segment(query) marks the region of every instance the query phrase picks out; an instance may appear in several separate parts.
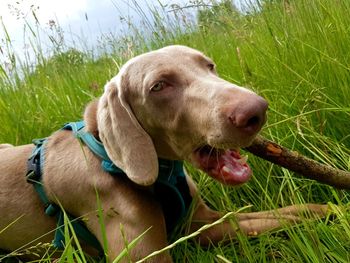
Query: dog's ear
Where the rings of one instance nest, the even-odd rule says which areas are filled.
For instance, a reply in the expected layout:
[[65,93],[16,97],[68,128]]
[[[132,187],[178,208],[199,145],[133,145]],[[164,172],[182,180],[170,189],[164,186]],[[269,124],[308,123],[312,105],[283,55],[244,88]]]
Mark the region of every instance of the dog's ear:
[[146,186],[154,183],[158,175],[158,160],[155,148],[151,138],[141,126],[134,115],[129,105],[125,100],[119,83],[115,79],[106,84],[104,93],[99,101],[97,116],[99,135],[101,140],[104,145],[108,155],[115,165],[122,169],[132,181],[137,184]]
[[95,99],[91,101],[87,106],[84,113],[84,120],[86,124],[86,131],[91,133],[95,137],[99,137],[98,131],[97,120],[97,115],[98,99]]

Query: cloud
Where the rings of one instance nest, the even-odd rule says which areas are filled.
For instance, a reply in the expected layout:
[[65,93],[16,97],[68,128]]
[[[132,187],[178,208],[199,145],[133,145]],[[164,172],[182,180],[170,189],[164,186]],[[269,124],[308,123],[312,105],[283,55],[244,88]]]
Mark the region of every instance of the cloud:
[[[27,21],[31,26],[35,19],[32,13],[35,13],[35,16],[41,26],[47,26],[50,20],[58,20],[61,25],[65,25],[71,22],[77,21],[79,18],[84,16],[84,13],[88,6],[88,0],[62,0],[58,1],[52,0],[21,0],[17,1],[9,0],[0,0],[0,16],[6,30],[11,38],[12,44],[18,47],[18,42],[22,42],[24,26]],[[0,39],[5,37],[3,28],[0,28]]]
[[1,0],[0,4],[1,16],[6,24],[10,28],[19,26],[18,20],[25,18],[25,19],[29,19],[32,15],[32,11],[35,11],[36,16],[40,22],[45,22],[51,19],[59,18],[63,20],[68,19],[77,19],[79,15],[87,9],[88,4],[88,0],[62,0],[58,1],[52,0],[23,0],[19,1],[7,0]]
[[87,10],[87,6],[88,0],[62,0],[58,1],[54,0],[37,0],[36,3],[40,8],[38,9],[39,18],[45,20],[53,19],[54,17],[58,17],[61,19],[66,19],[68,18],[72,20],[78,19],[80,14],[84,13],[84,10]]
[[[65,41],[79,45],[88,45],[89,48],[97,44],[98,40],[102,35],[107,36],[111,34],[114,36],[128,31],[128,19],[130,19],[133,25],[142,29],[143,25],[139,24],[142,19],[146,16],[151,22],[152,18],[148,7],[159,7],[160,4],[169,6],[176,3],[183,6],[191,0],[147,0],[143,1],[131,0],[45,0],[0,0],[0,17],[10,37],[12,49],[21,58],[23,58],[23,53],[32,42],[40,41],[43,46],[49,47],[48,34],[51,34],[49,27],[51,20],[55,21],[55,25],[59,25],[61,32],[64,32]],[[0,48],[4,44],[6,36],[0,22]],[[28,39],[33,36],[27,25],[34,29],[35,35],[38,31],[41,37],[32,41]],[[0,49],[0,65],[3,59]],[[127,21],[121,21],[121,17],[127,18]],[[39,23],[39,27],[36,27],[36,18]],[[138,10],[135,10],[135,2],[138,6]]]

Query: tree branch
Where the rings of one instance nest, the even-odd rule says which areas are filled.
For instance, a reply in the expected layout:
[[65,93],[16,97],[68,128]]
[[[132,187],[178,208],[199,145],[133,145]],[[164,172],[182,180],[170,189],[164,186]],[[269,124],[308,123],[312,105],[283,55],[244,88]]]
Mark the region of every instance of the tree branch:
[[309,178],[335,187],[341,189],[350,189],[350,172],[341,170],[319,163],[300,154],[298,152],[292,151],[260,136],[257,136],[253,143],[254,144],[244,149],[259,157],[271,162]]

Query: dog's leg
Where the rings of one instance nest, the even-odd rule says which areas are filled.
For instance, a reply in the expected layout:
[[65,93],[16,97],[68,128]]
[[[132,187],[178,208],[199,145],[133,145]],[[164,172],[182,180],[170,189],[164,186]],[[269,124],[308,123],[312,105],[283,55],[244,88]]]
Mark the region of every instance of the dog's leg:
[[[314,219],[326,216],[328,209],[328,205],[308,204],[304,205],[295,205],[289,206],[279,209],[259,212],[247,213],[237,213],[230,222],[227,221],[208,229],[200,234],[198,238],[200,244],[205,245],[236,237],[238,232],[250,236],[256,236],[267,231],[276,230],[284,226],[300,223],[308,219]],[[211,223],[221,218],[223,214],[216,211],[212,210],[201,200],[198,205],[192,219],[190,230],[192,232],[198,229],[205,224]]]
[[[103,200],[104,208],[104,214],[105,236],[107,240],[108,248],[107,254],[108,258],[108,262],[113,262],[125,249],[126,254],[120,262],[134,262],[144,258],[156,250],[160,250],[167,246],[167,238],[165,222],[162,210],[159,204],[152,198],[143,192],[137,196],[129,190],[128,195],[124,197],[119,195],[116,200]],[[95,215],[88,218],[88,225],[102,245],[104,239],[101,233],[101,227]],[[168,251],[151,258],[144,262],[152,262],[169,263],[173,262]],[[142,235],[134,247],[131,243]]]
[[[255,236],[265,232],[278,229],[284,226],[300,223],[308,219],[324,218],[329,210],[328,205],[310,204],[306,204],[304,205],[294,205],[274,210],[248,213],[238,213],[231,218],[234,220],[227,220],[202,232],[197,238],[202,245],[207,245],[210,243],[216,243],[223,240],[233,238],[237,236],[237,233],[242,233],[246,235]],[[194,213],[193,213],[189,230],[191,233],[197,230],[204,225],[212,223],[221,218],[225,214],[210,209],[198,195],[196,186],[190,177],[187,176],[187,180],[193,200],[196,201]]]

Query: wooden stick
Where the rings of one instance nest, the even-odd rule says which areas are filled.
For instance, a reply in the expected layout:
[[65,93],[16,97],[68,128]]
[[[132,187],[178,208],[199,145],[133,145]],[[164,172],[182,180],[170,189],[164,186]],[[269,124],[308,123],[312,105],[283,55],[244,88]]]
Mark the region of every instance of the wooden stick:
[[259,157],[302,175],[306,177],[335,187],[341,189],[350,189],[350,172],[341,170],[319,163],[300,154],[298,152],[292,151],[260,136],[257,136],[252,145],[244,149]]

